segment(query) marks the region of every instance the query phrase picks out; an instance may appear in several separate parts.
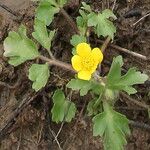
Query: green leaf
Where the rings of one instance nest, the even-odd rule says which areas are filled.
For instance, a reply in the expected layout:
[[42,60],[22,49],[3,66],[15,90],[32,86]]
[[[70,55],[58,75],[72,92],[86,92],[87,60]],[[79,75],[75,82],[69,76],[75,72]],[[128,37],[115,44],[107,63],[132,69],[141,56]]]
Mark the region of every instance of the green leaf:
[[66,99],[64,93],[60,90],[56,90],[53,96],[53,103],[54,103],[53,107],[51,111],[52,115],[52,120],[57,123],[60,122],[64,121],[69,122],[75,117],[76,107],[74,103],[67,100]]
[[48,2],[52,5],[56,7],[57,7],[57,3],[56,0],[42,0],[40,1],[47,2]]
[[75,48],[79,43],[86,42],[86,37],[83,37],[85,36],[74,34],[76,35],[73,35],[70,41],[70,42]]
[[86,95],[88,91],[89,91],[91,87],[91,83],[88,81],[77,79],[72,79],[67,85],[67,87],[72,89],[73,90],[80,90],[80,96],[82,96]]
[[123,57],[119,56],[115,58],[114,57],[112,65],[107,77],[107,84],[106,84],[109,89],[116,90],[122,90],[128,93],[129,94],[135,94],[137,92],[132,86],[137,84],[141,84],[145,82],[148,78],[148,76],[147,75],[142,73],[138,71],[137,72],[135,68],[130,68],[126,74],[122,76],[121,75],[121,68],[123,64],[122,58]]
[[100,94],[102,87],[101,85],[92,81],[89,81],[77,79],[72,79],[67,85],[67,87],[72,89],[73,90],[77,90],[78,91],[79,89],[80,93],[80,96],[83,96],[87,94],[88,92],[88,91],[92,90],[95,94]]
[[16,66],[17,66],[23,63],[27,60],[32,60],[39,56],[38,50],[34,42],[26,36],[26,30],[25,26],[21,25],[18,31],[18,33],[14,32],[15,31],[9,32],[9,33],[8,37],[4,40],[4,55],[5,57],[9,57],[9,64]]
[[114,19],[116,19],[116,17],[111,10],[107,9],[105,10],[101,13],[96,14],[96,13],[93,12],[88,15],[88,26],[94,26],[95,32],[98,36],[99,38],[101,34],[104,37],[109,36],[112,40],[114,37],[115,32],[116,34],[116,28],[110,20],[107,19],[111,17]]
[[79,43],[86,42],[86,37],[85,36],[74,34],[76,35],[73,35],[70,41],[70,42],[74,47],[72,50],[72,54],[75,55],[76,53],[76,49],[75,48]]
[[92,12],[90,5],[88,5],[84,2],[82,2],[83,7],[82,5],[81,9],[85,10],[89,12]]
[[[98,111],[99,113],[102,109],[101,105],[98,105],[101,104],[100,101],[102,100],[96,97],[95,99],[91,100],[88,104],[87,108],[88,116],[90,116],[98,114]],[[99,104],[97,105],[98,102]]]
[[40,21],[44,22],[44,24],[48,26],[49,25],[50,25],[54,18],[54,15],[59,12],[59,8],[52,5],[53,4],[47,1],[43,1],[42,3],[41,1],[36,11],[36,15],[37,19],[42,20]]
[[67,0],[58,0],[58,5],[61,7],[65,6],[63,5],[65,4],[69,1]]
[[83,10],[79,10],[79,12],[81,16],[78,16],[76,20],[78,29],[79,29],[81,35],[85,36],[87,29],[87,20],[88,22],[87,12],[86,14]]
[[45,23],[37,19],[35,19],[34,29],[34,33],[33,31],[32,35],[45,49],[50,50],[51,47],[51,43],[55,33],[55,29],[54,31],[50,31],[50,33],[48,33],[46,26],[47,25],[43,24]]
[[49,71],[49,67],[48,64],[34,64],[30,67],[29,72],[29,78],[32,82],[33,80],[32,88],[36,91],[40,90],[43,86],[44,88],[46,84],[50,75]]
[[78,35],[76,34],[74,35],[73,35],[70,41],[71,44],[74,48],[72,50],[72,54],[75,55],[76,55],[76,51],[75,47],[80,43],[85,42],[86,42],[86,37],[82,35]]
[[94,122],[93,131],[93,135],[96,136],[100,136],[103,138],[104,142],[104,149],[107,150],[122,150],[124,149],[124,145],[128,143],[127,142],[125,136],[130,134],[130,130],[128,125],[129,123],[128,119],[123,115],[115,111],[109,106],[107,104],[107,109],[104,108],[104,112],[100,113],[93,118],[93,124]]
[[121,68],[123,64],[123,61],[122,56],[116,56],[118,57],[114,58],[109,72],[107,76],[107,82],[110,83],[116,80],[120,79],[121,75]]

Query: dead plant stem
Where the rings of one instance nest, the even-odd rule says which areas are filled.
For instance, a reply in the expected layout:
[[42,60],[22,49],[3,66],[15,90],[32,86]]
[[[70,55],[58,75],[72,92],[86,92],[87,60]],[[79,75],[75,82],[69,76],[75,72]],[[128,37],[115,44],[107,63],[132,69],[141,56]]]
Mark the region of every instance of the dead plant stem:
[[150,106],[148,106],[148,105],[136,100],[132,98],[126,94],[122,92],[120,93],[123,97],[127,98],[125,99],[128,100],[133,103],[139,106],[148,110],[149,108],[150,110]]
[[[122,52],[129,54],[133,56],[141,59],[145,61],[149,60],[148,59],[147,57],[143,55],[129,50],[125,48],[123,48],[119,46],[112,44],[110,44],[110,48],[111,47]],[[97,42],[101,43],[105,43],[105,42],[101,40],[97,40]]]
[[142,17],[137,21],[133,24],[133,26],[137,25],[140,21],[149,16],[150,16],[150,13],[147,14]]

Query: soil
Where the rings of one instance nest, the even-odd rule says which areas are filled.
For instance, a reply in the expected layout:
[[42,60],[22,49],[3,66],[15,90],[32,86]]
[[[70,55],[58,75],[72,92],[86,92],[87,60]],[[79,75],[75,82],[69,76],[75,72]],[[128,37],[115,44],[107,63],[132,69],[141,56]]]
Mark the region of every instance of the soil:
[[[0,3],[0,133],[0,150],[50,150],[48,149],[59,150],[58,142],[63,149],[64,150],[99,150],[103,149],[101,138],[96,138],[92,136],[92,129],[91,118],[88,117],[85,108],[85,106],[90,99],[90,96],[80,97],[78,93],[73,93],[73,101],[77,104],[78,110],[75,119],[70,123],[65,123],[58,137],[58,141],[53,138],[60,128],[62,124],[56,124],[52,122],[50,112],[52,105],[51,96],[55,89],[59,88],[63,88],[67,95],[68,91],[65,87],[66,84],[74,75],[57,67],[51,67],[51,75],[47,86],[39,92],[35,93],[31,87],[31,83],[28,79],[28,70],[33,61],[31,61],[26,63],[15,68],[7,63],[7,59],[3,57],[3,42],[10,30],[15,30],[15,32],[21,23],[27,26],[29,37],[33,29],[33,22],[35,9],[37,4],[28,0],[1,0]],[[150,12],[150,0],[123,0],[116,2],[114,12],[118,18],[116,21],[117,31],[113,44],[144,55],[150,58],[150,16],[145,18],[135,25],[132,25],[141,17]],[[121,97],[116,105],[116,110],[126,115],[129,119],[134,121],[130,126],[132,133],[130,137],[128,137],[128,143],[125,147],[126,150],[150,150],[150,120],[148,116],[147,110],[139,107],[129,101],[127,101],[125,97]],[[71,46],[69,43],[70,38],[73,33],[72,29],[60,13],[56,16],[51,28],[59,28],[53,44],[53,52],[56,58],[65,62],[70,62],[71,54]],[[126,64],[123,68],[125,72],[131,67],[135,66],[142,72],[144,72],[150,76],[150,62],[141,60],[141,59],[119,51],[111,47],[108,47],[105,53],[105,58],[102,64],[102,75],[105,75],[109,70],[113,56],[122,55]],[[150,82],[148,81],[143,85],[136,86],[138,93],[132,96],[134,99],[150,105]],[[102,10],[106,8],[112,8],[113,4],[113,0],[108,1],[104,0],[99,1],[95,0],[86,0],[92,7],[95,11]],[[65,8],[74,20],[78,13],[79,5],[78,0],[72,0]],[[97,37],[91,32],[90,38],[90,42],[93,46],[100,45]],[[48,54],[42,51],[44,55]]]

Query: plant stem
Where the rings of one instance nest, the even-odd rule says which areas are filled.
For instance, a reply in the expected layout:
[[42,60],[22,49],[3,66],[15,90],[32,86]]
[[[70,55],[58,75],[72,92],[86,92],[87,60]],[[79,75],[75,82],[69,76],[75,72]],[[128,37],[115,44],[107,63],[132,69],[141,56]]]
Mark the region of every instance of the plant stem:
[[[146,56],[135,52],[129,50],[125,48],[123,48],[119,46],[112,44],[110,44],[110,48],[111,47],[119,51],[129,54],[133,56],[141,59],[145,61],[149,60]],[[98,43],[105,43],[105,42],[101,40],[97,40]]]
[[48,63],[48,64],[57,66],[63,68],[67,70],[69,70],[74,73],[75,73],[75,71],[70,64],[66,63],[63,62],[55,59],[50,59],[44,56],[40,55],[38,58]]
[[55,60],[55,58],[50,49],[47,49],[48,54],[50,55],[51,59]]
[[111,39],[110,37],[107,37],[103,44],[101,48],[101,52],[102,50],[103,54],[106,49]]
[[60,11],[62,14],[66,19],[74,31],[78,34],[80,34],[78,29],[77,26],[74,21],[63,8],[60,8]]

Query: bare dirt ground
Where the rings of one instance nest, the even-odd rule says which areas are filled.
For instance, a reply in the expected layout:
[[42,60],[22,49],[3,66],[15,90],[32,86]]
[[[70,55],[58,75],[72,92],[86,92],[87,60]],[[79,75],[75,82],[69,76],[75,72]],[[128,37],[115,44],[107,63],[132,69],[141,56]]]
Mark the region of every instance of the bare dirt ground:
[[[72,74],[55,67],[52,68],[52,72],[49,82],[46,87],[36,94],[31,88],[31,83],[28,79],[28,69],[32,62],[28,62],[16,68],[8,64],[6,58],[3,57],[3,42],[10,30],[15,30],[15,32],[21,23],[27,26],[29,37],[33,29],[34,11],[36,7],[36,3],[34,3],[29,0],[0,0],[0,133],[0,150],[51,150],[60,150],[59,145],[65,150],[99,150],[103,149],[101,138],[96,138],[92,136],[92,127],[91,120],[86,113],[85,106],[90,99],[90,96],[81,97],[76,93],[74,93],[73,98],[74,102],[77,104],[78,110],[76,117],[72,123],[64,125],[56,141],[54,138],[62,125],[53,123],[52,124],[50,111],[52,106],[51,96],[54,90],[62,86],[66,92],[65,85],[73,76]],[[150,12],[150,0],[123,0],[116,2],[114,12],[118,18],[116,22],[117,29],[117,33],[115,38],[113,44],[144,55],[150,58],[150,15],[137,23],[136,22],[141,17]],[[128,150],[150,150],[150,121],[146,110],[128,101],[126,97],[122,96],[116,105],[116,110],[126,115],[129,119],[135,121],[130,124],[132,135],[128,139],[128,143],[125,149]],[[51,28],[59,28],[53,46],[53,52],[55,57],[66,62],[70,62],[71,54],[71,45],[68,43],[73,32],[72,30],[63,17],[60,14],[56,16]],[[123,71],[126,72],[131,66],[135,66],[141,71],[146,73],[150,76],[150,61],[145,61],[137,57],[134,57],[129,54],[122,52],[117,48],[109,46],[105,53],[105,59],[102,65],[102,75],[105,75],[109,70],[113,56],[122,55],[126,64]],[[138,93],[132,97],[138,101],[150,105],[150,82],[148,81],[143,85],[137,86]],[[113,5],[113,0],[108,1],[106,0],[87,0],[95,10],[100,10],[114,6]],[[77,8],[79,8],[78,1],[74,1],[65,7],[68,12],[74,19],[78,14]],[[101,43],[95,35],[91,33],[90,40],[91,45],[101,45]]]

